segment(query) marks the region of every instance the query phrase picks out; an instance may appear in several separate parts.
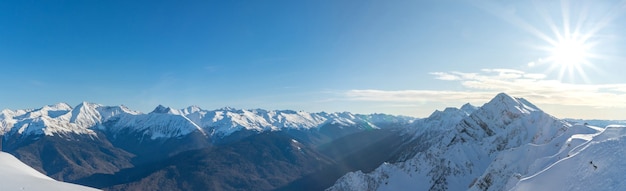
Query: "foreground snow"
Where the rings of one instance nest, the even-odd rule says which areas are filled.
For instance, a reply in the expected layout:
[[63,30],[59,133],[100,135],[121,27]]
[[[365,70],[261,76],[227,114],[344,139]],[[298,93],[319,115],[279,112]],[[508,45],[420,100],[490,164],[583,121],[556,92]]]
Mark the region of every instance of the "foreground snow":
[[626,161],[622,157],[626,155],[626,127],[620,126],[608,126],[602,133],[592,136],[592,139],[586,140],[575,149],[568,153],[568,157],[561,160],[555,163],[543,170],[531,176],[523,178],[512,190],[582,190],[626,190],[626,184],[623,180],[626,167]]
[[21,190],[33,191],[42,190],[55,190],[78,191],[90,191],[98,189],[67,183],[57,181],[40,173],[32,168],[23,163],[13,156],[7,153],[0,152],[0,190],[6,191]]

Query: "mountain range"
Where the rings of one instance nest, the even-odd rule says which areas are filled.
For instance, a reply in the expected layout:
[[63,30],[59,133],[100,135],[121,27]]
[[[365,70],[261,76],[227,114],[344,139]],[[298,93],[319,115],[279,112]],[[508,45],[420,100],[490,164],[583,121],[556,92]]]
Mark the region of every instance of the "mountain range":
[[[360,115],[347,112],[335,113],[311,113],[291,110],[271,111],[256,109],[247,110],[228,108],[205,110],[195,106],[177,110],[159,105],[150,113],[135,112],[124,106],[105,106],[86,102],[73,107],[63,103],[45,106],[38,109],[16,110],[3,110],[0,116],[0,133],[2,150],[12,154],[33,168],[55,179],[110,190],[155,190],[169,188],[166,190],[269,190],[281,188],[304,176],[343,162],[343,158],[351,156],[352,151],[365,149],[378,145],[369,142],[359,145],[335,147],[335,140],[357,139],[367,137],[378,139],[379,134],[401,141],[404,135],[398,130],[412,123],[414,118],[380,114]],[[351,170],[361,169],[359,165],[339,171],[334,179],[325,180],[329,186],[340,176]],[[388,158],[383,157],[363,165],[370,166],[380,164]]]
[[329,113],[311,113],[303,111],[223,108],[215,110],[205,110],[193,105],[183,109],[174,109],[160,105],[149,113],[141,113],[123,106],[106,106],[85,102],[73,107],[63,103],[25,110],[3,110],[0,114],[0,148],[36,170],[57,180],[79,184],[106,190],[413,190],[532,190],[548,188],[552,190],[614,190],[626,189],[626,185],[618,179],[626,166],[618,157],[626,154],[623,150],[626,131],[621,121],[559,119],[544,112],[527,100],[501,93],[479,108],[468,103],[459,108],[450,107],[422,119],[382,114],[361,115],[347,112]]

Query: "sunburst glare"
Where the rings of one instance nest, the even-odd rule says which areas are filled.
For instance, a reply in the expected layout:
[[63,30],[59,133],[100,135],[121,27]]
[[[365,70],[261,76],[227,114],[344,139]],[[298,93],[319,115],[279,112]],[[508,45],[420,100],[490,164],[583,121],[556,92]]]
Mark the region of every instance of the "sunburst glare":
[[[618,8],[614,8],[602,14],[595,13],[598,10],[589,10],[590,5],[585,2],[571,2],[576,6],[570,7],[570,1],[566,0],[558,2],[537,2],[533,5],[539,19],[543,21],[547,25],[541,26],[535,19],[533,23],[532,20],[523,19],[514,12],[506,12],[498,14],[504,19],[516,25],[543,41],[539,44],[535,42],[532,46],[538,50],[543,51],[543,55],[537,55],[534,60],[528,63],[529,67],[547,66],[546,75],[558,74],[558,81],[581,82],[592,83],[587,74],[591,71],[600,72],[595,62],[606,57],[595,50],[606,36],[598,35],[615,17],[624,11]],[[493,10],[498,7],[491,7],[487,6],[486,10]],[[558,6],[561,10],[555,9],[551,9]],[[553,6],[553,3],[561,4]]]
[[549,56],[544,60],[551,64],[549,72],[555,69],[559,71],[559,79],[562,80],[566,72],[571,79],[577,76],[582,77],[586,81],[588,81],[584,66],[589,67],[593,66],[589,59],[591,56],[590,52],[591,44],[587,43],[585,39],[576,34],[567,34],[557,37],[558,40],[550,41],[551,46],[548,50]]
[[551,50],[552,56],[549,58],[556,64],[562,66],[569,67],[577,65],[582,62],[585,62],[588,48],[581,40],[576,39],[569,37],[571,38],[567,38],[561,39],[558,43],[554,45],[552,52]]

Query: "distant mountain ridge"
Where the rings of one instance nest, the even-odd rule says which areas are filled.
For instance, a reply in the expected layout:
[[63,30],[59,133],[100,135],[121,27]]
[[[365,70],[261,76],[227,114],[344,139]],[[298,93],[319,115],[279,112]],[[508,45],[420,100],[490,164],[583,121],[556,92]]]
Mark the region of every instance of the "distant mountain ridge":
[[[414,118],[393,116],[382,114],[362,115],[346,112],[330,113],[322,112],[316,113],[300,112],[288,110],[279,110],[271,111],[260,109],[251,109],[247,110],[241,109],[225,108],[214,110],[204,110],[196,106],[192,106],[178,110],[159,105],[151,113],[143,113],[132,110],[124,106],[105,106],[98,104],[84,102],[74,107],[64,103],[48,105],[38,109],[16,110],[15,111],[6,109],[0,113],[0,134],[9,136],[13,134],[33,135],[44,134],[49,136],[66,133],[95,135],[94,130],[110,131],[115,132],[127,128],[135,128],[130,130],[143,132],[152,139],[174,137],[180,137],[195,131],[212,136],[227,136],[240,130],[271,131],[286,129],[307,129],[316,128],[328,124],[347,126],[358,124],[366,125],[372,128],[379,128],[373,122],[403,121],[410,122]],[[108,126],[103,125],[110,121],[115,121]]]

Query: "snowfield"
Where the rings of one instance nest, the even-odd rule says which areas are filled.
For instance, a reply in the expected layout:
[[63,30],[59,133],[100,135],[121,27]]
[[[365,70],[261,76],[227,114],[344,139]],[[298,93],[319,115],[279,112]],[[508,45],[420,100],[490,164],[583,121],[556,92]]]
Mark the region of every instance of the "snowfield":
[[7,153],[0,152],[0,190],[7,191],[18,191],[22,190],[31,191],[57,190],[62,191],[95,191],[96,189],[78,185],[56,181],[51,178],[44,175],[23,163],[13,156]]
[[626,127],[622,126],[608,126],[605,130],[593,137],[593,139],[587,141],[578,146],[581,150],[575,150],[572,152],[568,153],[568,157],[558,161],[545,169],[533,175],[521,179],[512,190],[561,190],[565,191],[576,190],[626,190],[626,183],[624,180],[624,173],[626,169],[626,161],[621,157],[626,156]]

